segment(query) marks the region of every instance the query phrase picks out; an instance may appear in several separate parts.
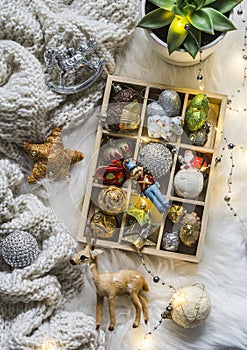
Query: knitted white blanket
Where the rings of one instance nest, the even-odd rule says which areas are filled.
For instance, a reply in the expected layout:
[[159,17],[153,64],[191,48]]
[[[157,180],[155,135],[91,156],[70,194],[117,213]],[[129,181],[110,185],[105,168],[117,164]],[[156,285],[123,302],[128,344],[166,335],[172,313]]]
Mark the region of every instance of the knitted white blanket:
[[[69,265],[68,260],[76,248],[75,240],[69,235],[50,209],[46,207],[35,195],[18,191],[20,182],[24,179],[19,167],[26,171],[30,170],[32,162],[22,149],[23,141],[34,142],[43,142],[45,138],[56,125],[65,128],[78,127],[92,111],[102,96],[106,74],[115,72],[115,56],[116,49],[123,46],[133,33],[138,12],[138,2],[134,0],[99,0],[95,1],[75,0],[1,0],[0,5],[0,157],[16,161],[19,166],[6,160],[0,160],[0,241],[16,228],[27,231],[37,239],[41,251],[37,259],[29,267],[11,270],[1,259],[0,264],[0,350],[41,349],[46,339],[51,340],[57,348],[65,349],[102,350],[104,346],[104,331],[95,332],[95,319],[80,312],[65,312],[63,308],[83,286],[83,275],[81,271]],[[80,44],[85,45],[90,37],[96,39],[96,49],[89,58],[96,63],[101,57],[106,60],[102,77],[91,87],[81,93],[68,96],[58,95],[48,90],[47,83],[56,79],[56,73],[46,71],[43,55],[46,48],[64,49],[69,46],[76,49]]]
[[[25,139],[31,142],[41,142],[54,126],[61,126],[65,128],[69,126],[76,126],[82,122],[102,96],[105,75],[114,72],[115,68],[114,56],[116,49],[124,45],[132,34],[138,12],[138,2],[134,0],[127,1],[123,0],[112,1],[108,0],[88,1],[74,0],[24,0],[20,1],[12,0],[2,0],[0,4],[0,52],[0,113],[1,119],[0,142],[0,154],[17,161],[26,167],[28,160],[20,147]],[[81,44],[85,45],[90,36],[96,40],[96,49],[90,58],[96,63],[101,57],[106,60],[103,77],[96,82],[93,86],[83,92],[70,96],[61,96],[48,90],[45,80],[52,80],[55,74],[51,75],[46,70],[43,56],[46,48],[64,49],[69,46],[76,48]]]
[[76,250],[76,243],[57,219],[50,208],[44,206],[40,200],[32,194],[20,194],[21,190],[20,185],[23,180],[23,175],[17,165],[11,163],[7,160],[0,160],[0,217],[1,221],[0,242],[12,232],[21,229],[32,234],[38,240],[40,251],[38,257],[31,265],[24,268],[11,270],[2,259],[0,263],[0,296],[1,300],[0,311],[0,345],[3,350],[11,349],[15,350],[20,349],[41,348],[46,338],[58,340],[62,348],[71,349],[76,349],[82,344],[84,349],[104,349],[104,334],[95,331],[94,319],[82,313],[71,313],[62,311],[62,307],[81,290],[84,284],[82,271],[71,267],[68,260]]

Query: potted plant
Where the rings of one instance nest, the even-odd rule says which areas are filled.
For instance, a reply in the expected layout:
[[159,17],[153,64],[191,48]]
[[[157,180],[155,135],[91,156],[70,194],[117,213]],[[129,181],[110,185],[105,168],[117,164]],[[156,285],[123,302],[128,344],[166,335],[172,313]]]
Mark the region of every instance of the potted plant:
[[[238,5],[242,0],[147,0],[142,0],[141,9],[141,14],[142,18],[136,26],[148,29],[148,34],[152,43],[159,53],[166,61],[180,65],[192,65],[197,63],[200,59],[199,50],[202,51],[202,58],[204,59],[210,55],[215,49],[222,39],[226,32],[236,29],[229,15],[234,7]],[[203,44],[206,39],[206,45]]]

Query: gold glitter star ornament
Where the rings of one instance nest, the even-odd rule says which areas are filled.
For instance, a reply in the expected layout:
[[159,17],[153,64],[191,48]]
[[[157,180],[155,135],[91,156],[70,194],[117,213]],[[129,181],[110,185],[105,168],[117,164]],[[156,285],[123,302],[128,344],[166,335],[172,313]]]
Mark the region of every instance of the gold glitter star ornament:
[[84,159],[84,154],[78,151],[69,149],[64,147],[62,140],[62,134],[60,128],[55,128],[52,132],[47,138],[45,142],[40,144],[33,144],[26,142],[22,143],[24,148],[34,161],[33,169],[30,176],[28,176],[28,181],[32,184],[46,177],[46,176],[55,180],[62,180],[70,178],[70,169],[71,165]]

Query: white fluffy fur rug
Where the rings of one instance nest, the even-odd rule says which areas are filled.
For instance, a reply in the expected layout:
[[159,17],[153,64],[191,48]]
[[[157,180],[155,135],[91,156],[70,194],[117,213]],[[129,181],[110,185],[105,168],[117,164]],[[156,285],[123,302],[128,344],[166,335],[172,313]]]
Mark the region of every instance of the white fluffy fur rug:
[[[198,264],[145,256],[145,260],[150,266],[153,272],[177,288],[198,282],[204,284],[212,304],[212,311],[204,325],[192,330],[183,329],[167,319],[148,339],[150,344],[143,345],[142,349],[169,350],[205,350],[214,349],[218,346],[247,348],[247,305],[246,301],[247,283],[246,245],[247,237],[246,231],[247,209],[246,195],[247,153],[240,146],[247,147],[246,135],[247,131],[247,112],[226,111],[224,133],[228,140],[239,146],[234,148],[234,172],[232,190],[232,204],[240,217],[234,217],[227,207],[223,199],[227,192],[227,176],[230,170],[229,152],[225,152],[222,163],[218,167],[214,190],[212,194],[208,225],[202,259]],[[106,350],[137,350],[142,342],[143,335],[157,325],[161,313],[167,305],[171,295],[168,289],[152,282],[151,277],[144,270],[140,260],[135,253],[128,253],[116,250],[105,250],[105,254],[99,257],[99,264],[102,271],[118,270],[126,267],[138,269],[144,273],[150,285],[149,301],[150,319],[148,326],[143,325],[138,329],[133,329],[134,308],[128,299],[123,297],[118,299],[117,312],[117,326],[114,332],[108,332],[108,318],[107,305],[105,308],[102,327],[106,332]],[[142,29],[137,29],[134,38],[124,50],[119,54],[116,75],[124,76],[176,86],[198,88],[196,77],[198,66],[185,68],[172,66],[165,63],[151,49]],[[80,215],[80,205],[86,184],[87,172],[94,144],[94,133],[97,118],[93,117],[79,129],[72,130],[63,137],[66,145],[82,150],[86,156],[84,161],[74,166],[71,181],[67,187],[59,185],[47,185],[51,205],[68,227],[72,235],[76,237]],[[241,24],[239,16],[235,15],[234,20],[239,30],[228,34],[220,49],[203,63],[203,74],[205,78],[205,91],[223,93],[231,96],[243,83],[243,68],[242,51],[244,29]],[[71,310],[81,310],[93,316],[95,315],[95,292],[91,277],[81,295],[69,305]],[[247,106],[247,86],[233,99],[236,106]],[[241,5],[247,13],[247,0]]]

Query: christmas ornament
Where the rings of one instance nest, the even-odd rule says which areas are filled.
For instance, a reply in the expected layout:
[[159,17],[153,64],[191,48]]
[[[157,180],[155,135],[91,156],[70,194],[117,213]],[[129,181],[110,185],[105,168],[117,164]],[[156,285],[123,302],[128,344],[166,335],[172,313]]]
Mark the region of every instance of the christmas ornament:
[[176,91],[170,90],[163,90],[159,96],[159,102],[160,104],[163,108],[167,116],[171,117],[172,116],[176,116],[180,115],[181,107],[181,100],[179,95]]
[[134,205],[136,207],[145,211],[149,211],[149,213],[151,209],[153,205],[153,204],[149,198],[139,195],[140,194],[131,193],[130,204]]
[[175,232],[167,232],[163,234],[162,239],[162,249],[169,251],[176,251],[178,250],[180,241],[179,240],[179,232],[177,231]]
[[204,185],[204,178],[202,172],[207,170],[208,166],[204,158],[200,157],[196,155],[190,150],[186,150],[184,153],[184,157],[179,156],[179,160],[181,163],[181,168],[176,174],[174,178],[174,187],[175,191],[179,196],[189,198],[195,198],[199,196],[203,189]]
[[204,123],[202,127],[196,131],[189,133],[189,139],[193,145],[199,146],[202,147],[207,143],[208,138],[208,134],[210,131],[210,127],[208,123]]
[[181,288],[175,291],[166,309],[162,314],[162,318],[172,319],[175,323],[184,328],[193,328],[201,325],[203,321],[207,318],[209,314],[211,309],[211,305],[210,300],[205,291],[203,285],[199,284],[194,284],[194,285]]
[[164,213],[169,207],[169,205],[164,198],[158,187],[158,186],[153,177],[150,173],[146,173],[143,167],[139,165],[133,158],[129,158],[124,160],[123,165],[125,169],[129,172],[129,177],[134,180],[135,180],[138,185],[139,192],[143,195],[150,199],[160,213]]
[[156,244],[147,238],[154,232],[154,230],[158,224],[154,222],[151,218],[149,211],[130,205],[130,208],[125,212],[128,214],[126,220],[127,226],[126,224],[127,231],[123,238],[124,241],[129,242],[133,245],[139,250],[146,246],[155,246]]
[[123,139],[118,139],[120,140],[115,140],[110,142],[105,146],[102,149],[100,154],[100,158],[103,163],[106,164],[110,163],[112,160],[116,160],[131,157],[133,152],[133,147],[131,142],[127,140]]
[[188,107],[187,108],[185,116],[185,122],[187,126],[190,131],[195,131],[201,128],[205,122],[206,121],[209,109],[209,102],[205,94],[201,93],[196,95],[192,98],[192,99]]
[[185,215],[181,221],[182,226],[179,233],[180,239],[182,243],[186,246],[191,247],[196,243],[199,237],[200,231],[200,225],[201,227],[200,219],[195,211],[191,213]]
[[35,183],[46,176],[56,180],[68,179],[70,175],[69,171],[71,165],[82,160],[84,156],[82,152],[71,150],[64,147],[62,140],[61,129],[59,128],[55,128],[45,142],[41,144],[32,144],[25,141],[23,145],[24,148],[32,158],[35,161],[31,175],[28,178],[29,183]]
[[122,165],[121,161],[117,160],[112,160],[112,164],[105,166],[101,166],[97,168],[95,175],[97,179],[105,185],[110,185],[121,186],[126,180],[126,172]]
[[135,218],[137,222],[138,222],[140,226],[143,226],[148,223],[149,219],[149,213],[142,209],[135,206],[129,206],[131,207],[127,210],[126,211],[127,214],[130,215]]
[[147,105],[147,116],[151,116],[156,115],[165,116],[166,114],[165,110],[163,108],[159,102],[158,101],[155,101],[151,102],[151,103]]
[[185,215],[187,213],[187,209],[180,205],[173,204],[168,211],[168,216],[171,222],[174,223],[178,223],[180,221],[181,217]]
[[131,243],[136,249],[140,250],[145,246],[151,247],[157,245],[152,241],[150,239],[144,238],[141,237],[140,234],[126,234],[123,238],[122,240],[126,242]]
[[148,129],[148,136],[151,138],[162,138],[167,141],[171,142],[175,142],[177,138],[177,136],[182,135],[183,131],[182,122],[182,118],[180,117],[171,117],[155,115],[153,115],[148,117],[147,125]]
[[16,230],[8,235],[2,242],[2,255],[4,260],[13,268],[23,268],[32,264],[37,257],[39,253],[38,243],[34,237],[30,233]]
[[103,212],[104,213],[111,215],[117,215],[123,212],[127,209],[127,196],[124,190],[115,186],[110,186],[101,190],[98,196],[98,206]]
[[199,196],[203,189],[204,185],[204,181],[203,174],[195,169],[180,169],[176,174],[174,178],[174,188],[176,193],[180,196],[186,198],[195,198]]
[[169,171],[171,167],[172,163],[172,155],[170,151],[167,147],[162,144],[156,143],[149,143],[141,148],[140,152],[138,156],[138,161],[140,165],[148,169],[155,178],[158,179],[167,174]]
[[141,106],[137,99],[137,93],[133,90],[128,88],[126,89],[121,89],[121,87],[116,88],[121,90],[117,92],[117,93],[113,98],[113,103],[110,104],[107,113],[106,124],[109,129],[115,132],[119,131],[130,130],[135,130],[139,127],[141,119]]
[[87,245],[85,249],[77,253],[70,261],[71,265],[77,265],[85,263],[89,264],[95,284],[97,297],[96,314],[96,330],[100,327],[102,317],[104,296],[108,298],[109,308],[110,324],[107,330],[113,331],[115,327],[116,323],[115,311],[116,305],[116,296],[123,295],[128,295],[135,307],[136,311],[136,316],[133,324],[133,328],[139,327],[141,315],[142,312],[146,324],[148,321],[148,304],[143,292],[148,292],[149,288],[143,274],[135,270],[126,269],[115,272],[102,272],[98,271],[98,265],[97,256],[104,252],[91,246]]
[[[51,68],[55,67],[59,70],[60,74],[60,84],[59,86],[49,82],[48,86],[51,90],[56,92],[59,94],[64,94],[66,95],[76,93],[84,90],[92,85],[100,76],[102,72],[105,61],[104,59],[100,59],[95,65],[92,61],[88,61],[86,58],[87,55],[95,50],[95,45],[96,43],[94,39],[89,39],[86,45],[80,45],[76,52],[74,48],[70,47],[63,51],[58,49],[52,48],[48,48],[45,52],[44,56],[47,68]],[[65,86],[65,78],[71,74],[77,73],[78,69],[87,67],[94,72],[90,77],[83,82],[77,85],[73,86]]]
[[89,224],[90,229],[94,232],[97,238],[102,238],[104,239],[111,238],[114,234],[116,230],[117,226],[117,221],[115,217],[111,215],[104,214],[103,212],[99,211],[92,216],[92,217],[90,221],[90,226]]

